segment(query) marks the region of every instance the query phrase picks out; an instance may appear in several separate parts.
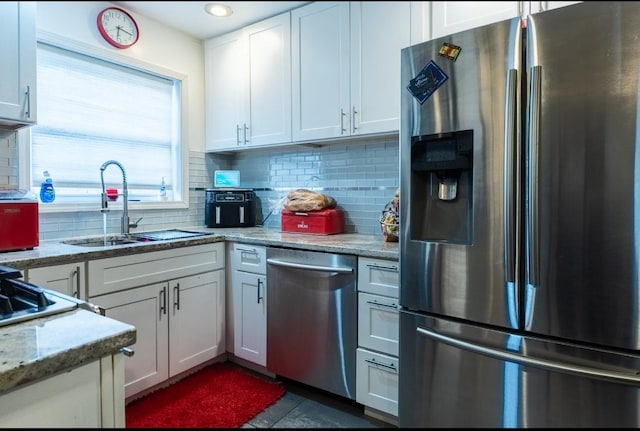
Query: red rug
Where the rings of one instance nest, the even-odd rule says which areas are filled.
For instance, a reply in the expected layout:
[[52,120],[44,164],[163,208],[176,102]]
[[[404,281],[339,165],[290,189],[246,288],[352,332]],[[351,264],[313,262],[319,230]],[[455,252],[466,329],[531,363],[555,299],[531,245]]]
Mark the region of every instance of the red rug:
[[285,390],[282,385],[268,378],[252,374],[231,363],[225,362],[211,365],[165,388],[134,401],[126,406],[126,428],[235,428],[240,427],[284,395]]

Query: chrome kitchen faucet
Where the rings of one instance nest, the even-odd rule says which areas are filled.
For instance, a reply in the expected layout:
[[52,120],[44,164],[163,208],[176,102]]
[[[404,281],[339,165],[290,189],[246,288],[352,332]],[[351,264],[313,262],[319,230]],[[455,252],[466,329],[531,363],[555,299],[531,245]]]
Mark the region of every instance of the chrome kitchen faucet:
[[109,211],[108,206],[108,197],[105,190],[104,177],[104,172],[107,166],[113,164],[119,167],[122,173],[122,182],[123,204],[123,211],[121,225],[121,233],[128,236],[130,228],[136,228],[142,217],[140,217],[135,223],[130,223],[128,212],[128,189],[125,170],[123,166],[120,162],[113,160],[108,160],[100,166],[102,192],[101,196],[102,206],[101,212],[106,213]]

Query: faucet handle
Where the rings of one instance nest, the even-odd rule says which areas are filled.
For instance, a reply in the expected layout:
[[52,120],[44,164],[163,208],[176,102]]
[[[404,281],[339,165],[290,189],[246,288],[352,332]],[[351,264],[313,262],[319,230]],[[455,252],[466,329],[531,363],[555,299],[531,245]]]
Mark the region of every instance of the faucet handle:
[[103,192],[101,198],[101,212],[103,213],[105,213],[109,212],[108,205],[108,198],[107,194]]
[[141,217],[134,222],[129,224],[129,227],[132,228],[136,228],[138,227],[138,223],[144,218],[142,217]]

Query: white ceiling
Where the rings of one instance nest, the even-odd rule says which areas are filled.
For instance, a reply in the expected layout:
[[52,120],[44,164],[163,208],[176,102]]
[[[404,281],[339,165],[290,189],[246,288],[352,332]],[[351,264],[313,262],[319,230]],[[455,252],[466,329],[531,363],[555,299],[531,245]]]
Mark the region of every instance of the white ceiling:
[[[310,2],[290,1],[223,1],[212,0],[208,1],[113,1],[114,4],[128,11],[150,18],[191,35],[196,38],[201,40],[227,33],[259,21],[299,7]],[[204,11],[204,5],[215,2],[226,4],[234,10],[234,14],[226,18],[215,17],[208,14]]]

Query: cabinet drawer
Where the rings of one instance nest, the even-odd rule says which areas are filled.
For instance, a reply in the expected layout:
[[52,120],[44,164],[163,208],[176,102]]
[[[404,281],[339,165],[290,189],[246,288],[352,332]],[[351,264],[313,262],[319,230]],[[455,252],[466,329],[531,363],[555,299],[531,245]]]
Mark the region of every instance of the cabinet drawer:
[[231,262],[231,269],[259,274],[266,274],[266,247],[262,246],[234,243],[229,243],[229,250]]
[[398,303],[396,299],[387,297],[360,292],[358,295],[358,345],[389,354],[398,355],[399,337],[399,316]]
[[358,262],[358,291],[367,292],[391,297],[395,298],[399,298],[399,265],[397,261],[359,257]]
[[384,355],[361,348],[357,348],[357,355],[356,380],[356,401],[364,405],[394,416],[398,415],[398,378],[399,374],[398,362],[398,358],[394,356]]
[[131,288],[210,271],[224,268],[225,263],[224,248],[224,242],[189,247],[173,248],[175,249],[142,253],[133,255],[94,260],[88,262],[88,296],[93,297]]

